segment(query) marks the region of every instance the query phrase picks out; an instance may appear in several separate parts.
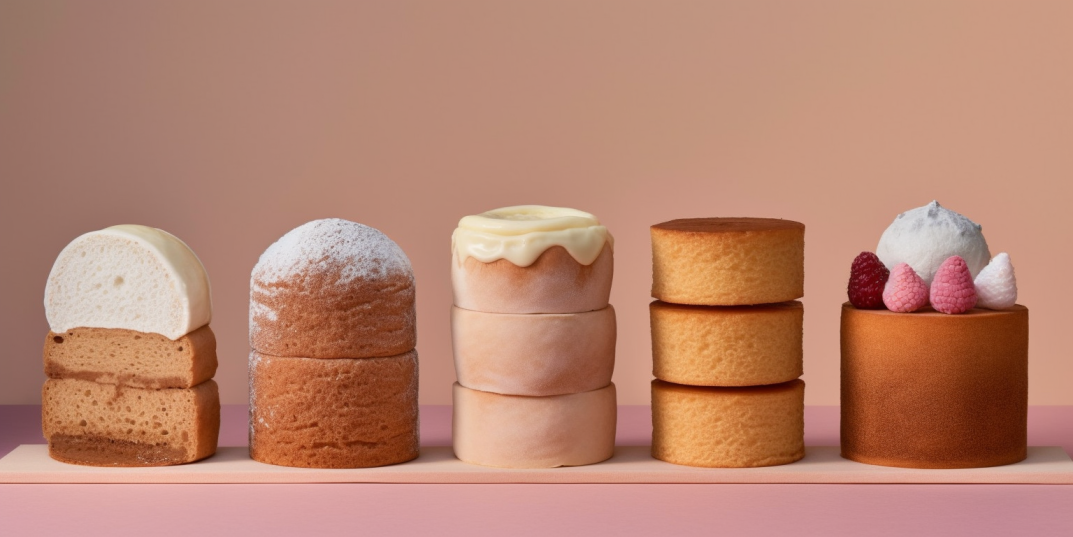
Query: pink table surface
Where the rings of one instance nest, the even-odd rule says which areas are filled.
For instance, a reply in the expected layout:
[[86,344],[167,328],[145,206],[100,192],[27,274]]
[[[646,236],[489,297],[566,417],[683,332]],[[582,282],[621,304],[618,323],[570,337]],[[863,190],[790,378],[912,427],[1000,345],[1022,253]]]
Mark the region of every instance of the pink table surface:
[[[599,535],[906,535],[1073,535],[1073,486],[1049,485],[469,485],[306,484],[300,485],[0,485],[0,535],[213,535],[220,534],[295,535]],[[1073,454],[1073,407],[1032,407],[1029,416],[1029,445],[1058,445]],[[38,406],[0,406],[0,456],[22,443],[41,443]],[[838,407],[806,408],[806,444],[835,445],[838,439]],[[650,441],[649,407],[620,407],[618,444],[643,446]],[[422,406],[423,445],[450,445],[450,407]],[[221,446],[246,445],[246,407],[224,406]]]

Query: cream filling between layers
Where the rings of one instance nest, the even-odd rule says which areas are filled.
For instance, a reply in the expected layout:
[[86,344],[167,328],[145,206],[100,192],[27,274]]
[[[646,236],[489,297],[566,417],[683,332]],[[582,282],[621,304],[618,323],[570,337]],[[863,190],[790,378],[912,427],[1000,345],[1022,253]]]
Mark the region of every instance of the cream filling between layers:
[[594,215],[573,209],[532,205],[502,208],[462,218],[452,236],[452,249],[457,262],[464,262],[469,256],[483,263],[490,263],[503,258],[520,267],[526,267],[534,263],[544,251],[555,246],[563,247],[579,264],[590,265],[597,259],[605,244],[613,248],[613,237]]

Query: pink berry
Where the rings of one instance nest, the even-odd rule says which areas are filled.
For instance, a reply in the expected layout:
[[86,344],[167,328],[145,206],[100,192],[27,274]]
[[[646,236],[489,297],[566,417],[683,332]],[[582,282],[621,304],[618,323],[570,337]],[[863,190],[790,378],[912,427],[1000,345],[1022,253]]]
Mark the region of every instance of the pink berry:
[[928,304],[929,290],[923,279],[906,263],[898,263],[894,268],[884,288],[882,299],[889,310],[901,313],[907,313],[915,311]]
[[944,261],[937,270],[930,289],[931,303],[935,310],[949,314],[963,313],[973,308],[978,300],[973,280],[965,260],[959,256],[952,256]]

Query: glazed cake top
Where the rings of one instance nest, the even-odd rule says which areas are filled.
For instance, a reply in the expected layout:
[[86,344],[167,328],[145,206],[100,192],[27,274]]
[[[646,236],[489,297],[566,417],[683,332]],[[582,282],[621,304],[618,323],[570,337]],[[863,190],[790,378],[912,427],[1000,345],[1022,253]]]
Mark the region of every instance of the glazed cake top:
[[501,208],[462,218],[452,236],[452,251],[459,262],[471,257],[483,263],[490,263],[504,258],[519,267],[529,267],[548,249],[557,246],[562,247],[581,265],[592,265],[605,247],[613,247],[613,237],[594,215],[575,209],[534,205],[525,205]]

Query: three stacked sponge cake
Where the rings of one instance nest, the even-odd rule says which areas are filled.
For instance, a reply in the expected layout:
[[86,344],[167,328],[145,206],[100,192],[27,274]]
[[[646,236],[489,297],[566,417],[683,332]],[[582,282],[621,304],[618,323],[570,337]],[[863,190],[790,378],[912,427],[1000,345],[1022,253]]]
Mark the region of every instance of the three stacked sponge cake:
[[375,228],[340,219],[311,221],[287,233],[264,252],[251,274],[250,315],[250,456],[256,461],[285,466],[328,468],[370,467],[404,462],[417,457],[419,449],[418,416],[418,359],[416,351],[415,290],[411,263],[399,246]]
[[804,457],[803,426],[802,339],[803,304],[795,300],[803,296],[804,266],[804,225],[786,220],[750,218],[706,218],[669,221],[652,227],[653,265],[653,297],[658,299],[650,305],[655,380],[652,385],[653,431],[653,457],[677,464],[711,467],[756,467],[790,463]]
[[51,457],[66,463],[107,466],[150,466],[182,464],[215,454],[220,422],[218,387],[212,379],[217,367],[215,336],[208,325],[212,315],[209,281],[200,260],[182,241],[162,230],[138,225],[120,225],[88,233],[76,238],[60,253],[49,276],[45,294],[46,315],[51,328],[44,345],[44,366],[48,379],[43,388],[42,424]]

